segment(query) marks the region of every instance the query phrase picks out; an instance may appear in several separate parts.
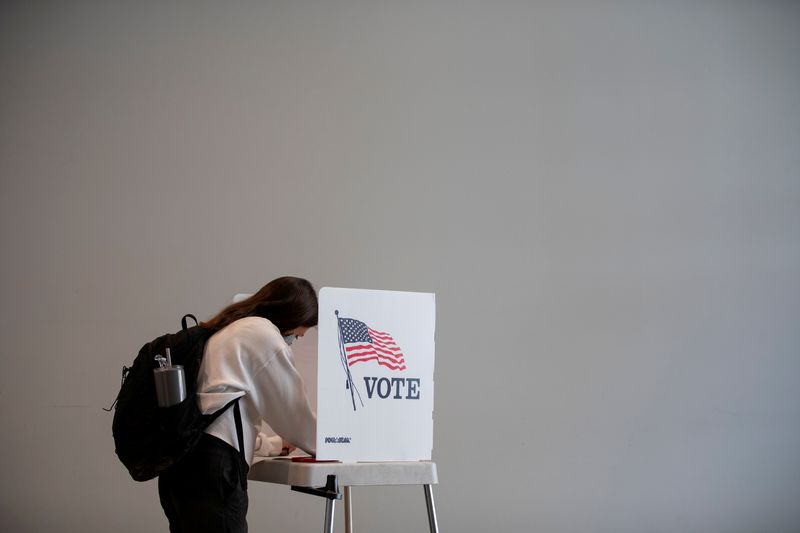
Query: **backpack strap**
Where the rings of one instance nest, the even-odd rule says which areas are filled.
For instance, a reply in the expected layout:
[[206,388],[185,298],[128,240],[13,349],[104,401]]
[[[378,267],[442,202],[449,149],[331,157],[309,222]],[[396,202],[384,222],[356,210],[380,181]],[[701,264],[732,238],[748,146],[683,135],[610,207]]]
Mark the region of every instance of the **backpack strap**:
[[238,441],[239,451],[244,463],[248,465],[244,451],[243,430],[243,426],[242,417],[239,405],[239,400],[243,397],[240,397],[233,400],[217,411],[211,416],[213,420],[221,415],[230,408],[233,408],[235,425]]
[[239,450],[242,461],[243,469],[240,473],[240,481],[242,489],[246,491],[247,485],[247,474],[249,470],[249,466],[244,452],[243,431],[242,419],[239,404],[239,400],[237,399],[234,406],[234,416],[238,440]]
[[240,453],[244,461],[246,462],[246,459],[244,451],[243,434],[243,427],[241,415],[238,398],[234,405],[234,415]]
[[182,317],[181,323],[183,331],[184,330],[188,329],[187,318],[190,318],[194,320],[196,325],[199,325],[199,322],[197,318],[192,314],[187,314]]

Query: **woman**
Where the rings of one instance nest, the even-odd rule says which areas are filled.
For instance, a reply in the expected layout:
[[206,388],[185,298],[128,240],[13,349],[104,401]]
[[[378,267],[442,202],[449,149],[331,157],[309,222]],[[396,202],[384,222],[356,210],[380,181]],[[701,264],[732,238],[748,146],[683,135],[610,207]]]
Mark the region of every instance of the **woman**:
[[[202,413],[213,413],[238,397],[237,402],[209,426],[196,448],[176,465],[159,477],[159,496],[172,532],[247,532],[246,516],[248,503],[246,479],[254,454],[272,455],[298,447],[313,455],[315,451],[316,419],[308,401],[303,380],[295,367],[289,344],[318,323],[318,305],[314,288],[307,280],[294,277],[282,277],[272,281],[246,300],[230,305],[201,326],[211,331],[198,376],[198,402]],[[282,437],[268,439],[258,433],[263,420]]]

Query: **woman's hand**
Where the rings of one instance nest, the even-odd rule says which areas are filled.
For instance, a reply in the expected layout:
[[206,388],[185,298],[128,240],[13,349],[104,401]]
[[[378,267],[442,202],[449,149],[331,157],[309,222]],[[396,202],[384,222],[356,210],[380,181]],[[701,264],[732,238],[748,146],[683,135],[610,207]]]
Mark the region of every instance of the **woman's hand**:
[[284,440],[282,442],[282,449],[280,455],[283,456],[288,455],[298,448],[295,446],[288,442]]

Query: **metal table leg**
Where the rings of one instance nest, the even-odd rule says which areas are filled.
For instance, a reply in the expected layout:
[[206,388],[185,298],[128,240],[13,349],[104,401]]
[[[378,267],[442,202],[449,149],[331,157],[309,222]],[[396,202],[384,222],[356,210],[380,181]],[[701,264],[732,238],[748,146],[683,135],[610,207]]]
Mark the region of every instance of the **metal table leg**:
[[431,485],[427,484],[423,486],[424,488],[427,510],[430,529],[431,533],[438,533],[438,524],[436,516],[435,506],[432,491]]
[[325,533],[333,533],[334,529],[334,523],[335,501],[342,498],[336,475],[327,475],[327,482],[325,487],[316,488],[300,486],[291,486],[292,490],[326,498],[326,504],[324,530]]
[[347,485],[344,489],[345,529],[345,533],[353,533],[352,514],[352,506],[351,487]]
[[324,533],[333,533],[334,529],[334,523],[335,499],[326,499],[326,505],[324,531]]

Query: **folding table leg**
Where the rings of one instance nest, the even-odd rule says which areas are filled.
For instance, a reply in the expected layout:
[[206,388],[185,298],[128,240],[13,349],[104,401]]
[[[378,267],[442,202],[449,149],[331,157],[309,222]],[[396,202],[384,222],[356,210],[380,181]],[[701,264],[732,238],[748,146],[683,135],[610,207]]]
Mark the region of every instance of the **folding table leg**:
[[425,496],[429,523],[431,533],[438,533],[438,524],[436,516],[435,506],[432,491],[431,485],[427,484],[424,487]]
[[326,511],[325,518],[324,533],[334,533],[334,519],[335,503],[335,499],[326,498]]
[[352,516],[352,507],[351,486],[344,486],[344,497],[345,519],[345,533],[353,533]]

